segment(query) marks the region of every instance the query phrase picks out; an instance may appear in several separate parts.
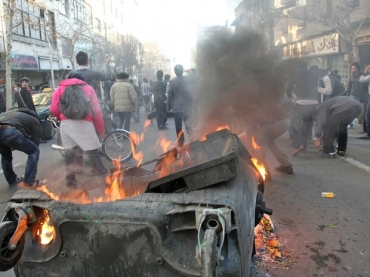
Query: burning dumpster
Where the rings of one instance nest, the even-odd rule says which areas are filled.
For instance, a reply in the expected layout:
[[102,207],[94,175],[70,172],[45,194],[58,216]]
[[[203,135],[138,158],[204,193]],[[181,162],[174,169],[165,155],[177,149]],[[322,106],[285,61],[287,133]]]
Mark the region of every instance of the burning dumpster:
[[263,179],[251,160],[251,156],[236,136],[227,130],[223,130],[206,135],[206,140],[193,142],[187,145],[180,151],[170,151],[155,161],[154,170],[146,170],[142,168],[124,169],[125,175],[120,180],[119,185],[127,190],[126,198],[113,201],[97,202],[86,204],[75,203],[61,199],[55,200],[41,191],[17,191],[8,203],[7,211],[0,225],[1,250],[0,255],[0,270],[4,271],[14,267],[17,276],[161,276],[249,276],[250,263],[254,244],[254,228],[264,213],[271,214],[271,210],[266,208],[262,200],[263,186]]

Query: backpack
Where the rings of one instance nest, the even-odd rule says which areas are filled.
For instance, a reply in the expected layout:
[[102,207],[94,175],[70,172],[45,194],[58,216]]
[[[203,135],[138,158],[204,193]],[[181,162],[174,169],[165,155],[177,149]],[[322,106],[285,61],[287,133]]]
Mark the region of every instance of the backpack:
[[69,119],[82,119],[86,117],[90,112],[90,101],[85,96],[83,89],[82,90],[83,85],[72,85],[67,87],[62,96],[60,100],[60,111]]

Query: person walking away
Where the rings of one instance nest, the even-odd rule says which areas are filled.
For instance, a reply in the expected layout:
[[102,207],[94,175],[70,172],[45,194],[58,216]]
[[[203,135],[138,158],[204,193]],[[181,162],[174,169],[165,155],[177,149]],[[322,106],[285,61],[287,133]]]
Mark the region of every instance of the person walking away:
[[147,79],[144,76],[143,81],[145,83],[141,84],[141,94],[143,98],[144,102],[145,110],[146,112],[150,112],[150,107],[151,87]]
[[[99,150],[100,146],[100,139],[104,138],[104,123],[102,113],[98,99],[93,88],[84,81],[84,76],[78,71],[71,71],[67,76],[66,80],[61,81],[59,85],[54,92],[52,96],[52,102],[50,108],[51,113],[61,122],[60,127],[60,132],[63,145],[65,149],[66,182],[66,186],[72,189],[76,189],[78,185],[76,177],[76,172],[80,169],[80,165],[76,163],[76,158],[77,154],[76,149],[80,148],[86,153],[96,174],[100,176],[104,176],[108,173],[107,169],[104,167]],[[68,94],[72,88],[78,89],[79,86],[82,90],[81,94],[87,111],[85,116],[81,115],[82,118],[75,118],[65,111],[66,104],[73,105],[68,100]]]
[[183,121],[187,132],[191,141],[192,137],[192,103],[193,105],[191,95],[189,91],[189,86],[187,78],[183,76],[183,66],[178,64],[174,67],[174,71],[177,77],[169,81],[169,89],[167,103],[167,112],[173,112],[178,143],[177,142],[178,147],[183,147],[185,139],[184,133],[182,130]]
[[299,68],[289,82],[286,91],[287,98],[293,99],[293,92],[295,95],[295,103],[290,116],[291,122],[290,137],[292,145],[295,149],[292,154],[292,156],[297,156],[301,152],[305,150],[307,146],[308,139],[311,135],[314,114],[319,103],[319,95],[317,91],[317,79],[314,73],[308,70],[306,62],[302,62],[299,66]]
[[[315,129],[315,135],[316,139],[315,144],[316,147],[321,147],[321,142],[323,145],[323,152],[320,157],[329,158],[335,158],[334,140],[337,136],[338,149],[336,153],[340,156],[345,156],[346,148],[347,148],[348,132],[347,127],[350,122],[360,114],[362,108],[360,102],[353,98],[346,96],[339,96],[327,100],[320,104],[315,114],[315,121],[314,125]],[[322,136],[323,141],[320,140]]]
[[310,72],[311,71],[317,76],[318,80],[318,85],[317,90],[321,95],[321,99],[320,103],[328,99],[338,96],[342,96],[347,94],[347,91],[342,83],[334,76],[333,76],[329,70],[320,70],[317,65],[313,65],[309,67]]
[[157,126],[159,130],[163,130],[168,129],[165,125],[167,120],[167,113],[166,104],[167,98],[165,93],[166,91],[166,85],[163,80],[163,76],[164,74],[162,70],[158,70],[156,74],[157,76],[157,80],[153,85],[154,104],[156,109],[157,125]]
[[139,91],[137,86],[134,84],[134,80],[133,79],[129,79],[131,80],[129,81],[132,86],[133,86],[137,96],[137,98],[139,102],[139,104],[137,108],[132,114],[133,120],[134,118],[134,123],[138,123],[140,120],[140,91]]
[[[7,181],[10,186],[15,185],[23,181],[21,186],[26,187],[32,187],[38,184],[36,177],[40,151],[39,147],[41,123],[36,112],[26,108],[21,108],[15,111],[12,111],[0,120],[0,143],[1,163],[4,175]],[[12,162],[13,158],[12,153],[13,150],[17,150],[23,152],[28,155],[27,161],[25,169],[24,178],[18,177],[14,171]]]
[[[370,140],[370,102],[369,98],[370,90],[370,65],[368,65],[365,69],[362,75],[360,76],[359,81],[360,82],[363,84],[367,84],[368,86],[368,90],[367,95],[364,95],[364,109],[366,124],[366,129],[364,127],[364,131],[366,130],[367,134],[359,138],[361,139]],[[367,102],[365,101],[367,98]],[[365,104],[366,102],[366,106],[365,108]]]
[[116,83],[112,87],[110,93],[111,100],[113,104],[114,110],[118,116],[118,129],[122,128],[123,123],[124,125],[124,129],[128,132],[130,128],[130,124],[131,114],[139,105],[136,93],[133,86],[128,82],[129,75],[124,72],[117,74],[117,79]]
[[20,108],[26,108],[36,112],[36,109],[34,105],[33,99],[31,93],[31,91],[28,86],[29,84],[29,78],[25,77],[24,76],[21,80],[21,87],[18,92],[15,93],[15,98],[19,109]]
[[[75,57],[78,65],[77,70],[81,72],[84,77],[84,81],[93,88],[98,98],[101,99],[101,94],[100,81],[106,81],[111,79],[111,73],[109,65],[109,59],[106,59],[105,64],[106,62],[106,73],[90,69],[89,66],[89,61],[88,54],[80,50]],[[83,164],[83,152],[81,148],[76,148],[77,154],[76,156],[77,162],[80,166],[79,172],[82,172]]]
[[81,51],[76,54],[76,61],[78,65],[77,70],[82,72],[84,76],[84,81],[91,86],[92,86],[97,95],[98,99],[101,99],[101,96],[100,81],[107,81],[111,79],[111,74],[109,64],[109,59],[106,59],[105,64],[106,62],[106,73],[90,69],[88,66],[89,66],[89,62],[88,55],[86,52]]

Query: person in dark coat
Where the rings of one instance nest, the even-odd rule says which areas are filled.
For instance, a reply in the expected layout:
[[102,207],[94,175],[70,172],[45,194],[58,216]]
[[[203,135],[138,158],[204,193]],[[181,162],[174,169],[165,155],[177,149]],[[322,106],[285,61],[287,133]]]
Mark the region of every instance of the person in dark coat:
[[81,51],[76,54],[76,59],[78,66],[77,70],[83,73],[84,77],[84,81],[88,84],[93,87],[97,95],[98,99],[99,99],[103,98],[101,96],[100,81],[107,81],[111,79],[112,78],[110,72],[109,63],[109,59],[106,60],[106,69],[107,73],[101,72],[94,70],[93,70],[88,67],[89,63],[88,54],[82,51]]
[[350,122],[359,115],[362,109],[360,102],[353,98],[346,96],[337,96],[329,99],[320,104],[315,114],[315,136],[316,138],[315,147],[321,147],[321,136],[323,139],[323,152],[320,157],[329,158],[334,158],[336,153],[334,146],[334,141],[337,137],[338,147],[337,155],[341,156],[345,156],[346,146],[347,148],[348,132],[347,127]]
[[189,86],[187,78],[183,76],[183,65],[177,65],[173,68],[177,77],[169,81],[169,87],[167,103],[167,111],[170,112],[172,111],[174,115],[175,127],[178,140],[178,147],[182,147],[184,143],[185,138],[182,129],[182,123],[184,122],[187,133],[191,138],[192,132],[192,101],[191,94],[189,90]]
[[33,99],[31,93],[31,91],[28,86],[29,84],[29,78],[25,77],[24,76],[21,80],[21,87],[19,91],[15,93],[15,98],[18,105],[18,108],[26,108],[36,112],[36,109],[34,105]]
[[36,112],[26,108],[21,108],[8,114],[0,120],[0,142],[1,164],[6,179],[9,185],[15,185],[22,181],[22,178],[17,177],[13,169],[12,159],[13,161],[12,149],[22,151],[28,155],[23,182],[23,187],[30,187],[37,184],[36,176],[37,172],[37,167],[40,153],[39,146],[40,139],[41,123]]
[[167,116],[166,103],[167,99],[166,94],[166,85],[164,81],[163,80],[163,76],[164,74],[162,70],[158,70],[156,74],[157,74],[157,80],[153,85],[154,104],[155,104],[157,120],[157,125],[159,130],[163,130],[168,129],[165,125],[167,120]]

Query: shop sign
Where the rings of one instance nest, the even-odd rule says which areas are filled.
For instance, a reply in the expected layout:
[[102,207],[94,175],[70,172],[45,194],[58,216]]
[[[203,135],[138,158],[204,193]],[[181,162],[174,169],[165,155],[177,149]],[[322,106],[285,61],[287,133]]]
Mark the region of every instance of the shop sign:
[[314,56],[320,56],[332,54],[339,54],[339,34],[332,34],[330,35],[303,41],[298,43],[288,45],[283,48],[283,58],[296,58]]
[[361,44],[370,43],[370,36],[363,36],[365,37],[361,37],[357,39],[358,44]]
[[39,68],[37,57],[33,56],[24,55],[14,54],[10,54],[10,58],[11,68],[13,69],[32,70],[38,70]]

